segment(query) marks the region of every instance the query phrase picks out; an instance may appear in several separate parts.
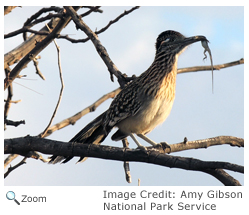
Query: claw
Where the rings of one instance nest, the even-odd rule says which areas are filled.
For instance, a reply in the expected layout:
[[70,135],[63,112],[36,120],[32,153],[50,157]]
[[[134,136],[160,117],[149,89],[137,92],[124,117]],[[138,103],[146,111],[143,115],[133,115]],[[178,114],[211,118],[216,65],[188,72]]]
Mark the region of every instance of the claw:
[[171,152],[171,146],[166,142],[161,142],[160,145],[163,149],[164,150],[167,148],[169,148],[170,150],[169,154]]

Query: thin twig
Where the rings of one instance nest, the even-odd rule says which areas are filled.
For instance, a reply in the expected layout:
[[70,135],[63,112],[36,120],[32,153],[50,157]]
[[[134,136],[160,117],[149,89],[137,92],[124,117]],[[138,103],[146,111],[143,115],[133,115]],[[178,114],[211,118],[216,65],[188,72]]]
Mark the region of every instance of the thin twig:
[[25,124],[25,120],[15,121],[10,120],[6,119],[5,118],[4,122],[6,125],[13,126],[17,127],[18,126],[22,124]]
[[[26,21],[23,26],[32,26],[32,24],[31,24],[34,19],[36,21],[38,17],[44,13],[52,11],[59,13],[56,15],[61,15],[61,13],[60,13],[63,8],[58,7],[54,6],[50,6],[52,7],[44,8],[40,9],[39,11],[34,14],[29,18]],[[27,36],[25,32],[23,35],[23,39],[26,40]],[[51,29],[51,26],[50,27]]]
[[[189,72],[194,72],[203,71],[212,70],[212,67],[210,66],[195,66],[195,67],[179,68],[177,71],[178,74]],[[214,65],[213,70],[218,70],[229,67],[241,64],[244,64],[244,60],[242,57],[240,60],[227,63],[216,65]]]
[[19,34],[28,32],[33,33],[37,35],[48,35],[49,33],[45,31],[39,31],[33,30],[28,27],[23,27],[19,29],[4,35],[4,39],[10,38],[18,35]]
[[91,7],[90,10],[89,10],[86,12],[78,16],[83,17],[84,17],[88,15],[93,12],[99,12],[100,10],[98,9],[102,6],[97,6],[95,7]]
[[58,55],[58,63],[59,71],[61,86],[61,88],[57,104],[54,111],[49,123],[46,128],[40,136],[43,137],[45,136],[48,130],[51,125],[56,114],[61,101],[62,95],[64,89],[64,85],[62,73],[61,63],[60,56],[60,48],[54,39],[54,43],[57,49]]
[[165,149],[167,153],[171,153],[176,152],[183,151],[191,149],[203,148],[207,148],[211,146],[214,146],[226,144],[231,146],[244,147],[244,139],[230,136],[216,136],[218,137],[209,138],[200,140],[183,142],[170,145],[170,149]]
[[26,164],[26,160],[27,158],[26,157],[22,159],[23,160],[19,162],[19,163],[12,167],[10,166],[4,175],[4,178],[6,178],[10,173],[11,172],[17,168],[24,164]]
[[138,6],[134,6],[136,7],[133,7],[129,10],[126,11],[126,10],[116,18],[115,19],[110,21],[106,26],[101,29],[97,31],[95,31],[95,34],[99,34],[103,32],[108,29],[111,25],[117,22],[123,17],[129,14],[135,10],[141,8]]
[[45,77],[41,72],[38,66],[39,62],[38,63],[38,59],[42,58],[39,56],[40,57],[36,56],[33,60],[34,65],[36,70],[36,73],[41,79],[45,80]]
[[[93,6],[82,6],[82,8],[95,9],[97,7]],[[95,10],[94,11],[94,12],[103,13],[103,10],[99,9]]]
[[6,168],[13,160],[19,156],[18,154],[10,154],[4,161],[4,168]]
[[12,101],[6,101],[8,100],[4,99],[4,102],[14,103],[14,104],[18,103],[22,101],[21,99],[19,100],[14,101],[10,100]]
[[39,18],[40,19],[35,19],[34,21],[29,23],[30,24],[25,24],[24,27],[26,27],[30,28],[37,24],[38,24],[47,20],[50,20],[52,18],[63,18],[63,15],[61,14],[57,14],[49,13],[47,16]]
[[37,19],[41,14],[52,11],[59,13],[63,8],[54,6],[50,6],[52,7],[44,8],[40,9],[39,11],[34,14],[29,18],[28,18],[24,24],[24,26],[26,26],[30,25],[30,24],[32,21]]
[[[9,110],[11,106],[12,102],[13,103],[15,102],[11,101],[13,94],[13,88],[11,83],[8,88],[8,92],[7,99],[4,101],[6,101],[4,107],[4,128],[6,131],[6,125],[14,126],[16,127],[20,125],[21,124],[25,124],[25,121],[24,120],[18,121],[14,121],[7,119]],[[10,73],[10,69],[8,66],[5,70],[6,78],[8,78]]]
[[[43,18],[38,19],[31,23],[27,26],[25,25],[21,28],[19,29],[4,35],[4,39],[7,39],[18,35],[22,33],[24,33],[28,33],[26,32],[32,33],[38,35],[48,35],[49,33],[50,32],[42,31],[38,31],[31,29],[30,28],[36,24],[43,22],[52,18],[61,18],[63,17],[62,14],[49,14],[45,17],[41,17]],[[27,38],[26,34],[25,34],[24,39],[25,41]]]

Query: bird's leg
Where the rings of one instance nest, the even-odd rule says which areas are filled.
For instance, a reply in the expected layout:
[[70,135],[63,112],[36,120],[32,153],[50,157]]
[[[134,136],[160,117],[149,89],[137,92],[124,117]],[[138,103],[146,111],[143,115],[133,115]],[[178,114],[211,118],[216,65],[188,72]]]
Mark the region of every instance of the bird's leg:
[[144,140],[153,146],[156,146],[158,144],[144,135],[142,134],[137,134],[137,136]]
[[[159,143],[159,144],[150,139],[146,136],[142,134],[137,134],[137,136],[141,138],[150,144],[154,147],[158,145],[162,145]],[[163,142],[166,146],[166,147],[170,148],[170,146],[167,142]]]
[[140,149],[145,152],[147,151],[145,147],[138,142],[138,141],[132,133],[131,132],[130,136],[137,145],[139,149]]

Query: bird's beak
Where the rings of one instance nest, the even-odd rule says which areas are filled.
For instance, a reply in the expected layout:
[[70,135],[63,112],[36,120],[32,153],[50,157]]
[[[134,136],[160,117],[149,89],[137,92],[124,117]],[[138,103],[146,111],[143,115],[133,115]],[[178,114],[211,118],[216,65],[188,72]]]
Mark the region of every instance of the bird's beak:
[[180,41],[182,42],[184,46],[186,46],[199,41],[205,41],[209,42],[205,36],[192,36],[194,37],[190,37],[183,39],[185,40]]

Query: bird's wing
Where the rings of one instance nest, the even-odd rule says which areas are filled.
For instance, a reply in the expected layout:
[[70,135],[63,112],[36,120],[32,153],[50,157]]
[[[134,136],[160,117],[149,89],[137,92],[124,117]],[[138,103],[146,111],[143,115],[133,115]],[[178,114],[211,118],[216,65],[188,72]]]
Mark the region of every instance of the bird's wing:
[[129,87],[127,86],[117,95],[111,104],[107,112],[106,116],[104,120],[104,124],[107,126],[113,127],[118,123],[123,120],[131,116],[134,116],[140,109],[142,105],[142,103],[140,99],[138,99],[138,93],[134,88],[132,83],[127,85],[129,85]]

